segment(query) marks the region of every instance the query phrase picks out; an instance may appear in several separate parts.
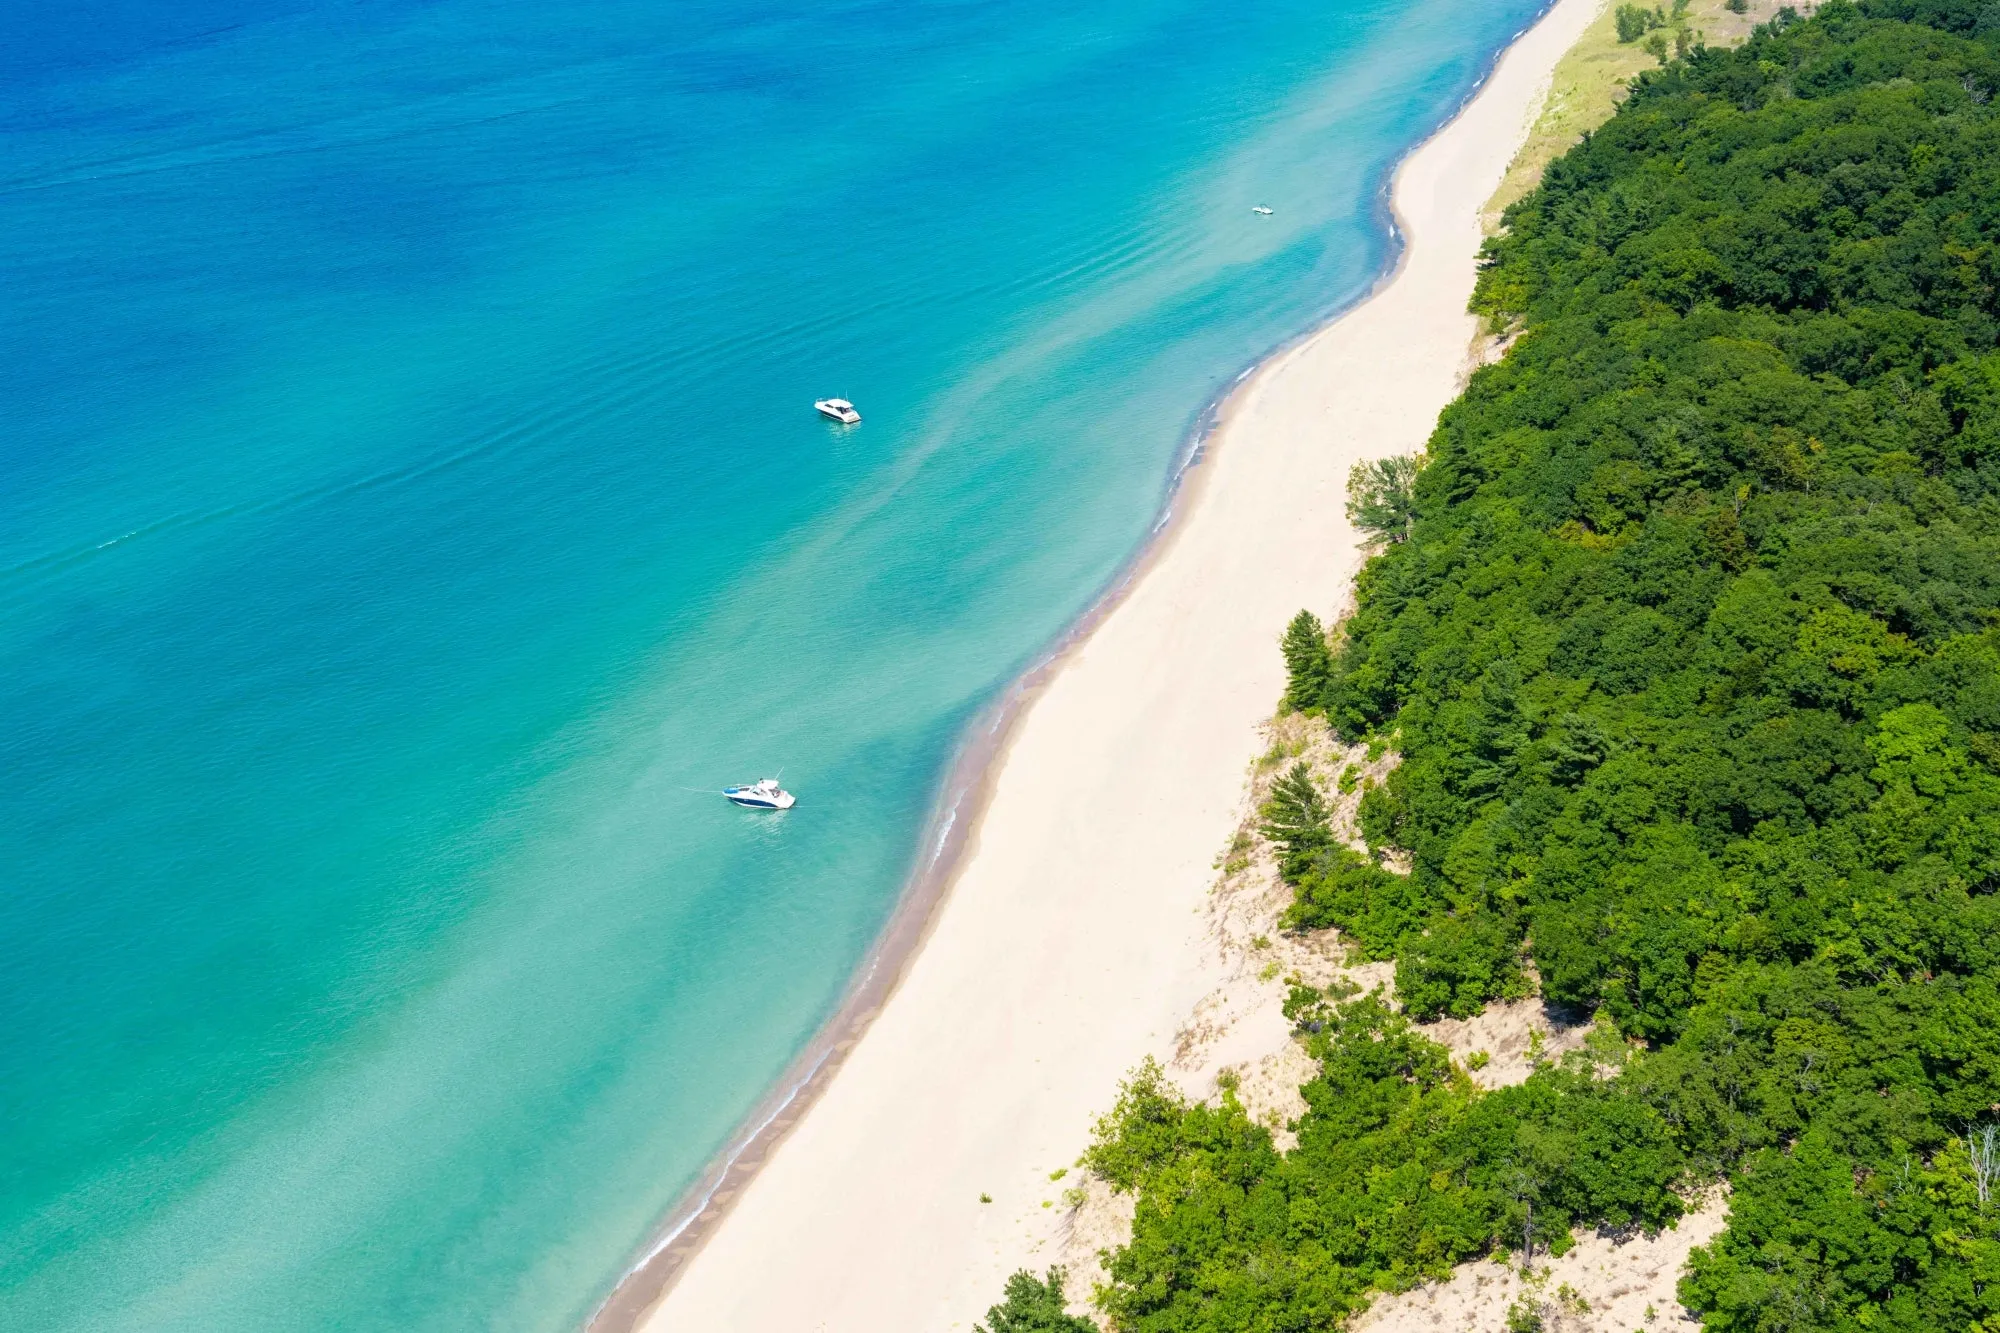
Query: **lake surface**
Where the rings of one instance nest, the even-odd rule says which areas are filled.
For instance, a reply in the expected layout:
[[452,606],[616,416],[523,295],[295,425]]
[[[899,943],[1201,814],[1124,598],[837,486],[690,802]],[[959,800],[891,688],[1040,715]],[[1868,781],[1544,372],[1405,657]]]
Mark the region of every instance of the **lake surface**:
[[[1157,522],[1175,461],[1206,404],[1248,364],[1367,289],[1392,254],[1381,193],[1391,164],[1459,105],[1538,0],[863,0],[692,2],[469,0],[15,0],[0,50],[0,1327],[42,1330],[565,1330],[593,1309],[655,1224],[828,1014],[899,898],[963,730],[1113,579]],[[775,818],[734,810],[713,789],[781,771],[800,805]],[[861,405],[856,429],[818,421],[811,401],[837,393]]]

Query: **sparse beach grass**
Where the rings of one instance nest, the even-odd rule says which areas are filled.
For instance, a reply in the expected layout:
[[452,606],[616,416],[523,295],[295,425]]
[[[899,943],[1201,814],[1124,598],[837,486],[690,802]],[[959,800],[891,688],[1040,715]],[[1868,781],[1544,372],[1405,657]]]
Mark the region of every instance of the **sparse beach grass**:
[[[1538,182],[1547,165],[1579,141],[1585,133],[1606,122],[1623,99],[1629,82],[1644,70],[1656,68],[1660,62],[1644,41],[1620,42],[1616,24],[1617,3],[1608,0],[1584,36],[1561,60],[1551,75],[1547,97],[1525,141],[1499,186],[1482,211],[1482,225],[1489,234],[1498,229],[1504,209],[1527,194]],[[1683,19],[1691,32],[1711,46],[1739,44],[1757,24],[1771,20],[1783,0],[1750,0],[1742,14],[1730,10],[1724,0],[1691,0]],[[1793,3],[1804,13],[1813,7],[1808,3]]]

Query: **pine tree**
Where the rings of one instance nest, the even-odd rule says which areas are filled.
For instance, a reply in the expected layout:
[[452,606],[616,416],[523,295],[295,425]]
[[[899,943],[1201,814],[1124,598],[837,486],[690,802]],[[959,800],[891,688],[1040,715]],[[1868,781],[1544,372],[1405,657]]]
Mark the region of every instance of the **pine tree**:
[[1275,783],[1262,811],[1261,833],[1279,847],[1279,869],[1285,881],[1295,883],[1334,842],[1328,808],[1312,780],[1308,765],[1301,761]]
[[1282,641],[1282,651],[1287,665],[1288,683],[1282,706],[1289,711],[1304,711],[1320,706],[1331,679],[1331,661],[1322,624],[1310,611],[1301,610],[1289,624]]

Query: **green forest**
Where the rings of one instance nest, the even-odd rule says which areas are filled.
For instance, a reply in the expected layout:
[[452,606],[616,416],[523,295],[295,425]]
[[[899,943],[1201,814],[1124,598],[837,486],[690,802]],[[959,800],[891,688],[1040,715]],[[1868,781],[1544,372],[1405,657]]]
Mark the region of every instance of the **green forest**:
[[[1983,0],[1832,0],[1808,20],[1786,13],[1734,51],[1696,47],[1640,79],[1617,114],[1551,167],[1486,250],[1474,307],[1514,341],[1443,414],[1419,470],[1383,469],[1359,516],[1381,542],[1330,642],[1307,616],[1287,636],[1288,706],[1321,713],[1343,740],[1393,745],[1401,762],[1360,804],[1367,856],[1337,843],[1308,775],[1289,776],[1266,813],[1301,929],[1339,928],[1361,956],[1394,961],[1397,999],[1294,989],[1287,1011],[1320,1067],[1289,1152],[1226,1094],[1218,1107],[1185,1101],[1150,1067],[1134,1075],[1100,1128],[1087,1164],[1138,1203],[1132,1242],[1112,1254],[1100,1309],[1124,1333],[1267,1333],[1333,1328],[1369,1299],[1483,1254],[1562,1252],[1585,1227],[1617,1232],[1668,1226],[1702,1189],[1729,1189],[1728,1230],[1691,1259],[1680,1299],[1713,1330],[2000,1330],[2000,749],[2000,117],[2000,3]],[[1546,1002],[1595,1025],[1589,1049],[1541,1066],[1524,1085],[1482,1093],[1421,1025],[1537,989]]]

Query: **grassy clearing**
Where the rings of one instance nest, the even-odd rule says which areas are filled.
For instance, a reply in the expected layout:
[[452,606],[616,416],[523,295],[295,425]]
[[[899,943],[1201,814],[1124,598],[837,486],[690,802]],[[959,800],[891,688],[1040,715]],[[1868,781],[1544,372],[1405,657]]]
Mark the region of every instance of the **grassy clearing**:
[[[1579,141],[1586,132],[1604,124],[1624,97],[1629,81],[1641,71],[1657,67],[1658,61],[1642,42],[1619,43],[1615,22],[1616,0],[1606,0],[1599,14],[1579,42],[1560,60],[1551,77],[1548,96],[1525,144],[1510,166],[1500,186],[1481,212],[1486,232],[1497,231],[1503,211],[1537,184],[1546,165]],[[1722,0],[1693,0],[1686,15],[1689,27],[1710,46],[1733,46],[1744,40],[1755,25],[1772,19],[1784,0],[1750,0],[1744,14],[1731,13]],[[1793,7],[1807,13],[1814,6],[1801,0],[1792,0]]]

